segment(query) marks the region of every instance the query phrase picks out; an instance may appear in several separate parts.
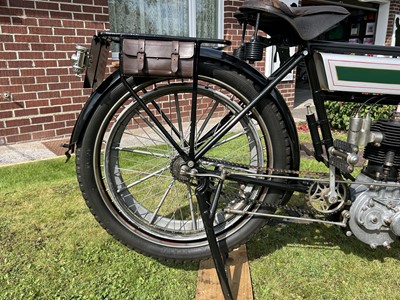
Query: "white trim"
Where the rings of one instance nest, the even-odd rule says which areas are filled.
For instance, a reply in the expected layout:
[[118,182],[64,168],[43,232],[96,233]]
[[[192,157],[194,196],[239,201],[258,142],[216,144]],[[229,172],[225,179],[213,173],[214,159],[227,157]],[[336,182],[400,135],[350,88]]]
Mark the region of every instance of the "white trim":
[[388,23],[390,6],[390,2],[386,3],[384,3],[380,4],[378,12],[376,29],[375,38],[375,45],[385,45],[387,32]]
[[218,13],[217,17],[218,33],[218,37],[216,38],[223,39],[224,37],[224,0],[219,0],[218,3]]
[[196,1],[194,0],[188,0],[189,4],[189,13],[188,11],[189,17],[189,37],[196,37],[197,28],[196,27],[196,18],[197,20],[196,11]]

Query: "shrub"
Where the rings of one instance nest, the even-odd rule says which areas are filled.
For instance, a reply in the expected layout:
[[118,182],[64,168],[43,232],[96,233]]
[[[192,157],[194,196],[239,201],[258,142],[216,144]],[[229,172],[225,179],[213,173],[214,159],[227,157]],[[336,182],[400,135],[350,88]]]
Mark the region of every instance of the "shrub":
[[369,111],[370,116],[373,121],[380,119],[389,118],[396,109],[396,105],[384,105],[376,104],[365,105],[358,103],[351,103],[331,101],[327,101],[325,104],[329,121],[332,128],[337,129],[343,130],[348,129],[349,125],[349,121],[351,117],[355,115],[358,110],[360,117],[365,117]]

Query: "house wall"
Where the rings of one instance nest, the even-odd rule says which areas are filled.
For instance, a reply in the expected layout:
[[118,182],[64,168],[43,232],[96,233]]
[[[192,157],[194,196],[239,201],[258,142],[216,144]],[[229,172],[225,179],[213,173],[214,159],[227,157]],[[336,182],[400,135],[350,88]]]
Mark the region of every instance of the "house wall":
[[388,24],[388,28],[386,38],[386,45],[391,45],[392,43],[392,38],[394,30],[396,30],[395,20],[395,16],[398,15],[400,15],[400,0],[392,0],[390,3],[389,15]]
[[[76,78],[72,73],[69,59],[77,44],[90,45],[91,36],[98,31],[107,30],[109,25],[107,0],[0,0],[0,145],[36,140],[55,139],[68,139],[80,110],[90,94],[90,90],[82,88],[82,79]],[[233,40],[233,46],[226,51],[231,51],[240,44],[241,28],[233,15],[242,4],[243,0],[232,1],[224,0],[225,38]],[[386,44],[390,44],[393,26],[394,15],[400,11],[400,0],[392,0],[391,4]],[[278,86],[289,106],[293,107],[294,95],[294,82],[290,81]],[[265,69],[265,61],[255,63],[255,67],[263,73]]]
[[[8,144],[26,141],[39,140],[55,138],[66,138],[70,135],[75,121],[90,92],[89,90],[83,90],[81,80],[72,75],[69,56],[74,52],[75,44],[90,44],[91,36],[97,32],[108,28],[108,15],[107,0],[70,0],[49,1],[27,0],[0,0],[0,96],[0,144]],[[11,96],[6,97],[5,93]]]

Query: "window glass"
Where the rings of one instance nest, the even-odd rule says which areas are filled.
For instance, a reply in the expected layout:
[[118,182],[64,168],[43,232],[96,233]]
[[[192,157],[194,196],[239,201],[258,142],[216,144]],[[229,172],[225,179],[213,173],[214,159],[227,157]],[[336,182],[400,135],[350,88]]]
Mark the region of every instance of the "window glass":
[[132,33],[155,34],[166,35],[189,36],[189,8],[188,1],[176,0],[109,0],[110,27],[111,31],[118,32]]

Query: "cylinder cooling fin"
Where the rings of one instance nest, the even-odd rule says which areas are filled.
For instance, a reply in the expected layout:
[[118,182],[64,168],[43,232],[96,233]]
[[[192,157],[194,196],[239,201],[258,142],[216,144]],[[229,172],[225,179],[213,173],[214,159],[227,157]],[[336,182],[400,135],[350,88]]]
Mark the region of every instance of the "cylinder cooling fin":
[[390,119],[388,120],[379,120],[371,126],[371,131],[381,132],[383,135],[383,139],[381,143],[377,145],[370,142],[364,149],[364,158],[368,160],[368,166],[362,171],[367,175],[377,180],[399,181],[400,153],[400,122],[396,119]]

